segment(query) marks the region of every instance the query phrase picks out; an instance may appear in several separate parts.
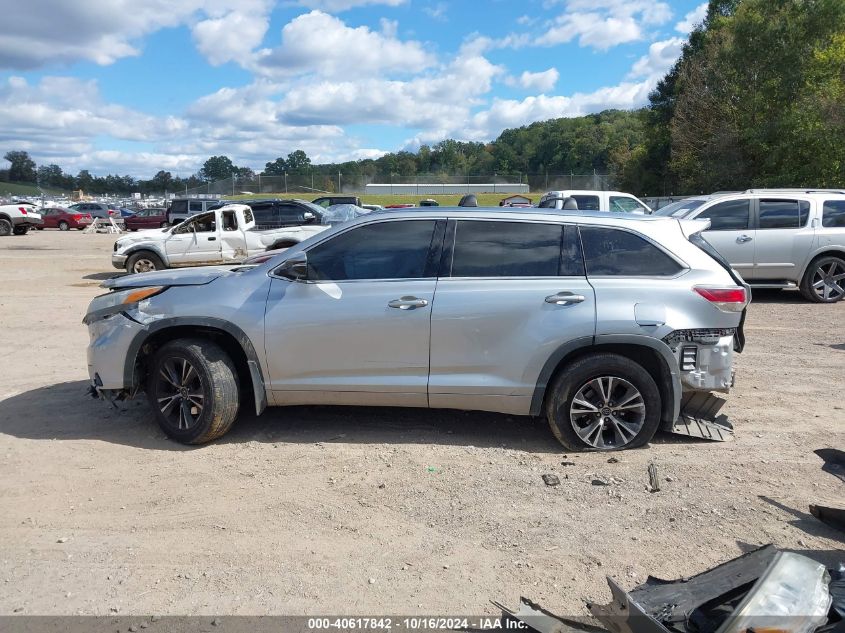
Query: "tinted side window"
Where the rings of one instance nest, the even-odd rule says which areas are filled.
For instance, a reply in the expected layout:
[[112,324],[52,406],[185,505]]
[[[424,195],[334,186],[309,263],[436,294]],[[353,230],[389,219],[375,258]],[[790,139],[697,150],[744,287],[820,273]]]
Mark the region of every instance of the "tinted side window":
[[822,227],[841,228],[845,228],[845,200],[824,201],[822,220]]
[[735,200],[719,203],[705,210],[695,218],[698,219],[711,219],[710,231],[735,230],[745,230],[749,228],[750,218],[750,200]]
[[170,208],[171,213],[183,213],[187,212],[188,205],[187,201],[174,201]]
[[299,206],[290,204],[278,204],[279,221],[286,224],[300,224],[304,223],[304,215],[305,209]]
[[809,214],[809,202],[805,201],[785,200],[772,200],[760,199],[759,229],[799,228],[805,225]]
[[559,275],[563,226],[558,224],[481,221],[465,221],[457,222],[451,273],[451,277],[530,277]]
[[266,227],[275,228],[278,224],[278,218],[274,203],[265,203],[263,204],[257,204],[252,206],[252,210],[255,218],[255,223],[258,228]]
[[584,252],[587,274],[591,276],[672,276],[681,271],[682,267],[673,259],[645,239],[629,232],[615,229],[581,226],[580,230]]
[[365,225],[340,234],[308,250],[309,279],[342,281],[347,280],[424,278],[435,225],[435,220],[411,220],[403,221],[383,222]]
[[554,198],[550,198],[552,199],[543,200],[539,203],[538,208],[554,208],[557,201],[558,200]]
[[574,198],[578,205],[578,210],[596,211],[600,211],[600,202],[598,196],[586,195],[573,195],[572,198]]
[[204,206],[202,202],[196,201],[191,201],[189,204],[189,208],[190,212],[201,212],[204,210],[203,206]]

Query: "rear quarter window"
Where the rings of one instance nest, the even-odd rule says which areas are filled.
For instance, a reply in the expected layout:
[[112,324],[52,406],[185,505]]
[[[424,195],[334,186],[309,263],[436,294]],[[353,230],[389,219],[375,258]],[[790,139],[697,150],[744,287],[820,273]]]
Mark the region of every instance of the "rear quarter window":
[[594,276],[633,277],[654,276],[667,277],[676,275],[683,269],[681,265],[655,245],[642,237],[630,232],[611,228],[581,226],[580,230],[587,275]]
[[822,227],[835,228],[845,228],[845,200],[829,200],[824,202],[823,206],[822,223]]

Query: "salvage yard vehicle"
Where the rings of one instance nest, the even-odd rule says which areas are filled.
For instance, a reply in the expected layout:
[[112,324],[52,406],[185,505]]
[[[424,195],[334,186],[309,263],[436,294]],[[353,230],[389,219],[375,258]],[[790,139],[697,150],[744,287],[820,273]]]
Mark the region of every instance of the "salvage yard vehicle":
[[771,189],[691,197],[661,208],[656,214],[676,218],[709,219],[711,226],[704,236],[731,264],[753,288],[798,288],[806,299],[813,302],[834,303],[845,298],[845,191]]
[[172,200],[165,213],[167,225],[174,225],[180,223],[196,214],[205,212],[214,207],[218,207],[222,202],[217,199],[191,199],[186,198]]
[[265,231],[254,231],[255,219],[249,205],[231,204],[193,217],[171,228],[146,231],[133,236],[120,238],[113,244],[112,265],[133,274],[183,266],[192,266],[238,262],[257,253],[272,249],[286,248],[326,229],[323,225],[297,226]]
[[[611,450],[644,446],[658,429],[724,440],[732,434],[724,416],[714,417],[724,400],[710,392],[728,392],[733,383],[733,354],[744,347],[743,322],[750,293],[740,278],[700,235],[708,223],[650,216],[444,208],[369,214],[335,226],[257,264],[128,275],[103,282],[110,291],[92,300],[84,320],[89,329],[88,366],[93,392],[113,402],[145,392],[162,430],[177,441],[196,445],[225,435],[242,408],[260,413],[268,406],[319,404],[451,408],[547,417],[554,436],[569,450]],[[245,207],[226,207],[240,217]]]
[[140,229],[162,228],[166,228],[168,224],[165,213],[165,209],[161,208],[149,208],[145,209],[140,209],[131,216],[124,219],[125,228],[130,231],[136,231]]
[[620,212],[642,214],[649,214],[653,211],[643,202],[631,194],[614,191],[584,190],[564,190],[562,191],[549,191],[543,195],[538,203],[538,208],[564,209],[563,203],[568,199],[574,200],[578,210],[585,211]]
[[0,205],[0,236],[19,235],[25,235],[30,228],[36,228],[42,225],[43,221],[41,216],[34,205],[30,203],[11,203],[13,204]]
[[93,222],[92,216],[88,213],[74,212],[68,210],[60,207],[41,208],[42,225],[35,227],[39,230],[46,228],[58,228],[59,230],[66,231],[73,229],[83,230]]

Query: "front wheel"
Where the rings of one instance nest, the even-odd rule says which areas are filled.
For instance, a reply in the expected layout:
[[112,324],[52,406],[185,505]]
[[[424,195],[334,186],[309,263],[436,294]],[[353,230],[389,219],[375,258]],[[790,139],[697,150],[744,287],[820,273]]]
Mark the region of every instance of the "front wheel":
[[149,272],[159,270],[163,270],[166,268],[160,257],[154,253],[147,251],[141,251],[131,255],[128,259],[126,265],[127,272],[132,273],[138,273]]
[[579,359],[565,366],[552,386],[547,400],[546,411],[551,430],[560,443],[569,450],[591,450],[606,451],[640,447],[649,442],[657,430],[660,421],[661,397],[654,379],[642,366],[626,357],[609,353],[596,353]]
[[824,303],[834,303],[842,300],[845,295],[845,260],[835,256],[827,256],[816,259],[808,266],[800,285],[800,290],[803,296],[810,301]]
[[165,229],[163,228],[167,228],[171,225],[166,221],[164,221],[160,223],[160,228]]
[[161,347],[154,356],[149,371],[146,390],[149,402],[155,413],[159,425],[168,436],[179,442],[187,444],[202,444],[218,438],[227,432],[237,416],[239,405],[239,386],[236,369],[230,357],[216,343],[201,339],[177,339]]

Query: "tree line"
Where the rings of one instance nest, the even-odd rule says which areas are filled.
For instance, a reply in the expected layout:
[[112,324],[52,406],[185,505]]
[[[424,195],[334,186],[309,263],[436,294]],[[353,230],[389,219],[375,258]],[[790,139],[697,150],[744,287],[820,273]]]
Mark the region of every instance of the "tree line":
[[[341,171],[345,180],[407,181],[423,174],[473,177],[610,173],[619,189],[650,196],[769,186],[845,187],[845,0],[710,0],[705,19],[690,35],[679,59],[651,93],[647,107],[630,111],[610,110],[579,117],[553,119],[506,130],[489,143],[446,140],[411,151],[391,152],[379,158],[316,165],[300,149],[266,163],[261,175],[321,174],[327,179]],[[148,180],[116,175],[97,177],[84,170],[73,176],[52,165],[37,166],[25,152],[15,151],[5,154],[12,168],[0,173],[0,180],[31,182],[63,189],[79,188],[91,193],[115,193],[176,191],[234,177],[245,182],[258,175],[252,168],[236,166],[228,156],[211,156],[197,173],[183,179],[163,170]]]

